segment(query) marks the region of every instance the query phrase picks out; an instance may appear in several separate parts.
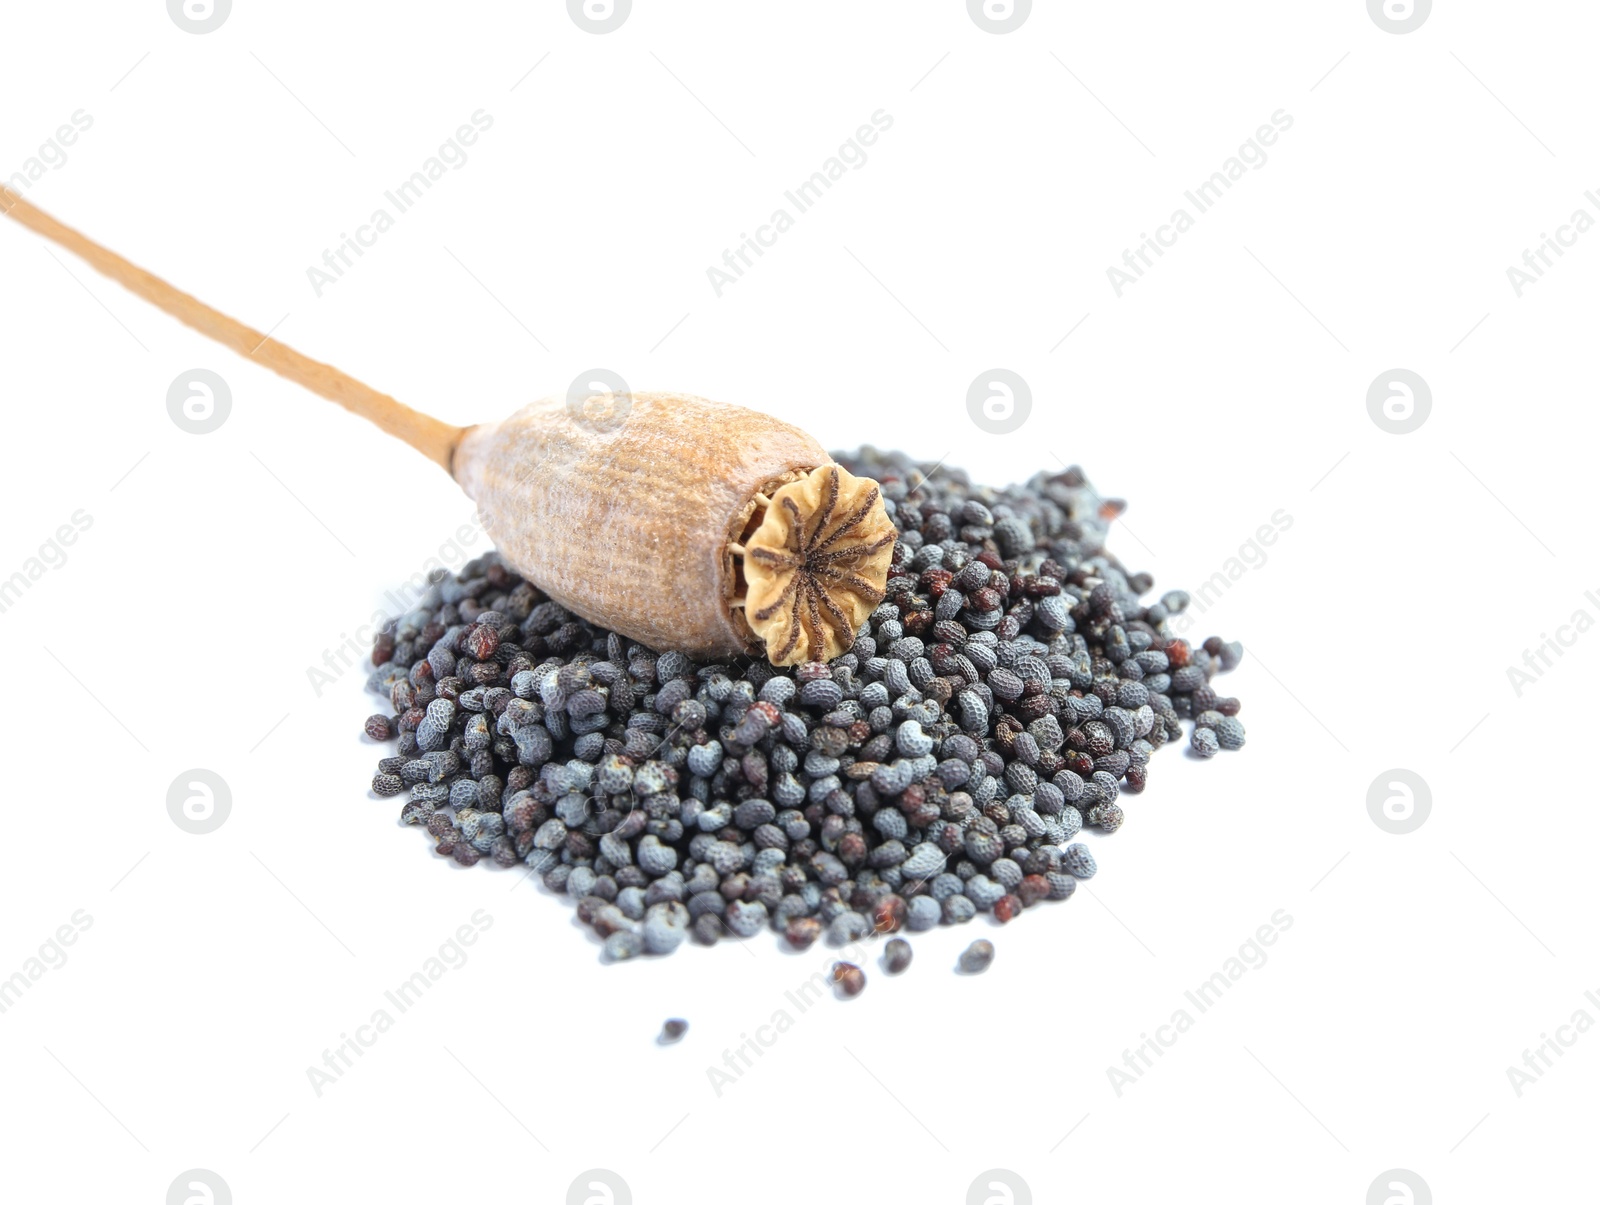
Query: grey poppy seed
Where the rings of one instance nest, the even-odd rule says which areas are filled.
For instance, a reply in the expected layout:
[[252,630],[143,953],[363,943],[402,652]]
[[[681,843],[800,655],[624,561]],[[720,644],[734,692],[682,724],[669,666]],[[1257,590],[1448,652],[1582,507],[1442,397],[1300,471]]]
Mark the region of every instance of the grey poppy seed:
[[1213,726],[1217,742],[1222,749],[1235,750],[1242,748],[1245,742],[1245,730],[1241,722],[1233,716],[1222,716]]
[[1096,862],[1087,847],[1081,844],[1074,844],[1067,847],[1062,858],[1063,868],[1076,879],[1087,879],[1093,877],[1097,870]]
[[[886,943],[883,955],[883,965],[888,974],[897,975],[905,971],[912,961],[913,953],[910,943],[901,938],[893,938]],[[934,903],[935,913],[934,924],[938,921],[938,906]],[[925,925],[921,928],[931,927],[931,925]],[[924,900],[927,897],[918,897]]]
[[971,943],[960,955],[958,961],[958,969],[965,974],[976,974],[985,971],[992,963],[995,952],[994,946],[989,941],[980,939]]

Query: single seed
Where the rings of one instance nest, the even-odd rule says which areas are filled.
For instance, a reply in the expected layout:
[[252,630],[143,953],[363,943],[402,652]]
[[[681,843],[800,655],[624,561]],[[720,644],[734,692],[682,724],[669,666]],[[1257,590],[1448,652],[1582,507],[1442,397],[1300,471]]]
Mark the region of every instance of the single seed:
[[847,998],[857,996],[863,989],[866,982],[865,974],[860,967],[854,964],[840,961],[834,964],[832,971],[833,979],[840,993]]
[[977,974],[987,969],[993,960],[995,952],[993,944],[986,940],[980,939],[971,943],[961,954],[958,961],[959,970],[966,974]]
[[902,938],[892,938],[886,944],[883,956],[883,963],[886,971],[892,975],[899,975],[911,964],[913,952],[910,943]]

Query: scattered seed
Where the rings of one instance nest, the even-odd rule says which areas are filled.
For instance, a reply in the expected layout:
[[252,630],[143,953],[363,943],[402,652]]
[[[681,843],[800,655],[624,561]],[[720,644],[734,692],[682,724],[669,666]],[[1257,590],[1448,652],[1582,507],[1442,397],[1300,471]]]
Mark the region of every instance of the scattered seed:
[[888,974],[899,975],[911,964],[913,952],[910,943],[902,938],[892,938],[886,943],[883,954],[883,964]]
[[860,967],[854,964],[840,961],[834,964],[832,971],[834,981],[840,993],[847,998],[857,996],[863,989],[866,982],[865,974]]
[[993,944],[986,940],[980,939],[971,943],[961,954],[958,961],[959,970],[966,974],[977,974],[987,969],[993,960],[995,952]]

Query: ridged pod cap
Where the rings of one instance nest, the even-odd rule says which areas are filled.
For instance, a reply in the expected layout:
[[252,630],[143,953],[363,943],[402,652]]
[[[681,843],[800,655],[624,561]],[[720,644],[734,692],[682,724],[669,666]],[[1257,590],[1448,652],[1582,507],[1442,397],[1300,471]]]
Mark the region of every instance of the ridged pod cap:
[[745,542],[744,569],[748,587],[745,612],[748,622],[765,643],[770,661],[778,665],[831,660],[851,647],[857,631],[881,600],[897,532],[885,511],[878,484],[831,463],[777,489],[766,506],[762,524]]

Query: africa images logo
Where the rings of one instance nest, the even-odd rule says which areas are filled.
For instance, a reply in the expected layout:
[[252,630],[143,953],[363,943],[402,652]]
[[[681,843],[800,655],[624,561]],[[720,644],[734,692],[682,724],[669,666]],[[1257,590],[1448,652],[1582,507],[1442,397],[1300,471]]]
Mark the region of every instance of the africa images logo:
[[1030,1188],[1020,1175],[1008,1169],[992,1168],[978,1175],[969,1187],[966,1199],[967,1205],[1032,1205],[1033,1200]]
[[631,1190],[620,1175],[608,1169],[594,1168],[584,1172],[575,1178],[569,1188],[566,1199],[567,1205],[632,1205]]

